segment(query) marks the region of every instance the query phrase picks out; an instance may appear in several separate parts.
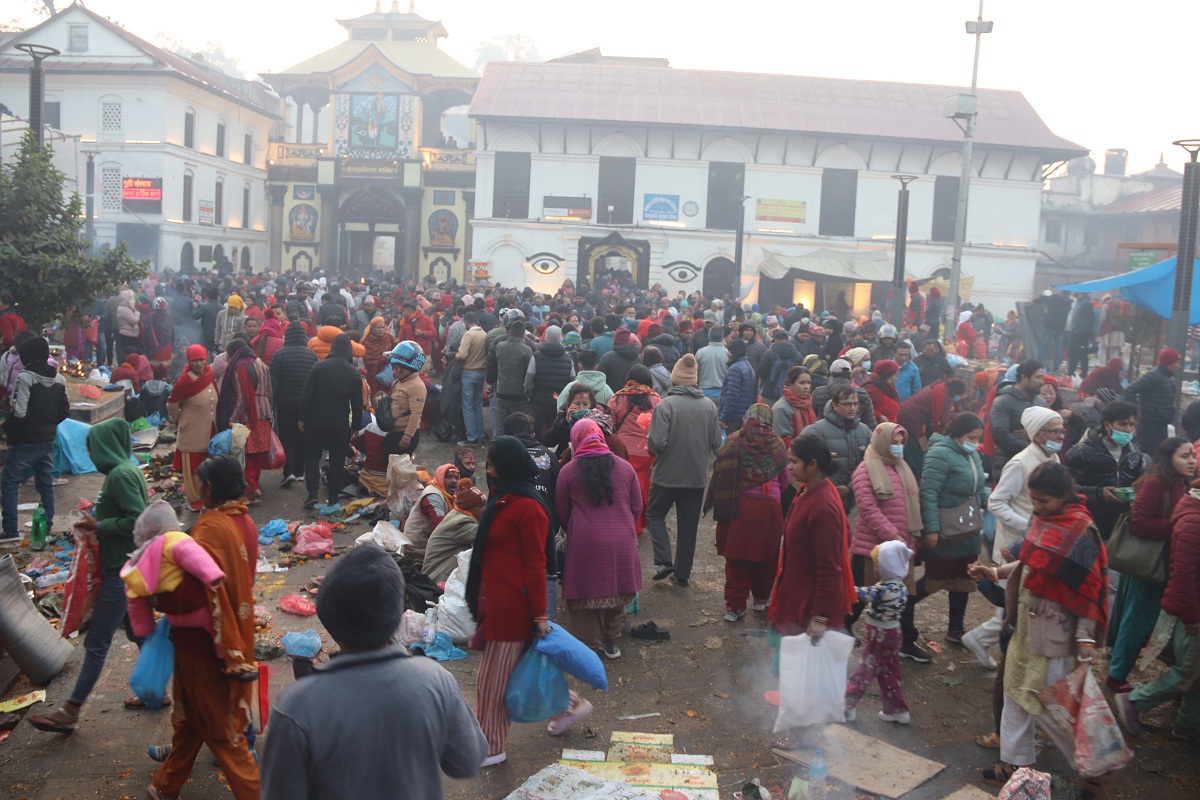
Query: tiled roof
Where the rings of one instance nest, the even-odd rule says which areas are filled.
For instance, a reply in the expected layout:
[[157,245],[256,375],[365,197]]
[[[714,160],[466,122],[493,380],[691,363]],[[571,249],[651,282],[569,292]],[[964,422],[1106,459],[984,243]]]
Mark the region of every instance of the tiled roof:
[[284,76],[296,76],[334,72],[356,58],[369,48],[375,48],[387,60],[409,74],[445,78],[461,78],[476,79],[476,73],[458,62],[451,56],[432,44],[420,42],[351,40],[347,41],[276,74]]
[[1101,213],[1105,215],[1117,215],[1168,212],[1180,212],[1182,205],[1182,184],[1160,188],[1126,197],[1102,209]]
[[[966,91],[956,87],[814,77],[691,70],[654,67],[567,63],[491,62],[485,70],[471,106],[471,114],[477,118],[546,119],[797,132],[938,142],[962,143],[962,130],[942,113],[945,97]],[[1040,151],[1045,157],[1068,158],[1086,154],[1087,149],[1053,134],[1019,91],[984,89],[978,91],[977,143]]]

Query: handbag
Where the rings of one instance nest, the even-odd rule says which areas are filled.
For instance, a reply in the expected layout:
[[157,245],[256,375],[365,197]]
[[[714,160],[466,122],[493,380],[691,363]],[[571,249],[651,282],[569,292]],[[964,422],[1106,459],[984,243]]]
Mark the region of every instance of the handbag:
[[[1132,532],[1131,515],[1128,511],[1119,516],[1106,545],[1109,567],[1120,574],[1160,584],[1167,583],[1168,563],[1168,542],[1164,540],[1154,540],[1138,537]],[[1163,512],[1162,517],[1167,518],[1169,494],[1164,494]]]
[[975,467],[974,459],[969,457],[973,479],[972,499],[955,507],[937,510],[940,526],[939,535],[946,538],[952,538],[982,531],[984,527],[984,517],[974,498],[978,488],[979,477]]

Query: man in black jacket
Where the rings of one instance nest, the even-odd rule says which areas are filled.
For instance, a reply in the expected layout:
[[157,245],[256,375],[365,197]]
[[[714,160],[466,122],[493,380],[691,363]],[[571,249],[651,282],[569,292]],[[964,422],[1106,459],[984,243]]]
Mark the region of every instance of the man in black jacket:
[[49,524],[53,524],[54,511],[53,464],[57,425],[67,417],[69,412],[65,378],[48,363],[49,345],[46,339],[33,335],[18,344],[18,354],[25,369],[17,376],[11,399],[11,412],[3,425],[9,445],[2,478],[3,534],[0,538],[0,546],[13,546],[20,541],[17,506],[19,487],[31,471],[35,474],[37,487]]
[[575,377],[574,363],[563,345],[561,328],[552,324],[545,330],[545,341],[533,354],[529,361],[525,378],[525,390],[532,406],[535,432],[540,436],[557,415],[557,392]]
[[344,483],[344,467],[352,429],[357,427],[363,404],[363,378],[351,362],[353,356],[351,342],[348,334],[339,334],[334,340],[328,357],[312,368],[301,394],[298,426],[304,437],[306,498],[305,509],[317,506],[320,481],[320,463],[323,452],[328,452],[328,504],[336,503]]
[[302,437],[298,425],[299,418],[300,398],[310,373],[318,362],[315,352],[307,347],[308,336],[302,323],[296,319],[289,323],[284,336],[285,344],[273,356],[269,367],[275,407],[275,418],[278,428],[278,434],[286,455],[286,463],[283,473],[282,487],[286,487],[303,478],[305,473]]
[[761,383],[761,389],[764,404],[771,405],[782,396],[782,390],[789,368],[802,364],[802,356],[790,339],[788,331],[778,327],[774,333],[774,340],[770,347],[761,357],[756,367],[756,371]]
[[1005,463],[1029,445],[1028,435],[1020,422],[1024,410],[1034,405],[1043,406],[1047,405],[1039,394],[1045,372],[1042,363],[1032,360],[1027,360],[1016,366],[1015,383],[999,387],[992,405],[989,418],[994,447],[994,463],[993,474],[998,474]]
[[1117,487],[1131,487],[1143,472],[1142,452],[1133,442],[1133,433],[1136,426],[1137,407],[1130,402],[1116,401],[1107,405],[1101,413],[1100,427],[1089,429],[1083,440],[1072,447],[1067,453],[1066,464],[1075,479],[1079,493],[1084,496],[1090,513],[1103,539],[1107,541],[1120,514],[1130,511],[1130,504],[1119,499],[1112,491]]
[[[201,340],[210,354],[217,352],[216,347],[216,323],[217,317],[224,307],[217,299],[218,293],[216,289],[209,288],[204,291],[203,295],[205,302],[194,310],[193,315],[200,325],[201,333]],[[111,316],[111,324],[115,327],[115,310]]]
[[1174,378],[1182,366],[1181,353],[1168,347],[1160,352],[1156,368],[1144,374],[1125,389],[1124,398],[1140,405],[1140,420],[1137,426],[1137,442],[1142,452],[1153,455],[1167,434],[1167,425],[1175,420],[1178,409],[1179,394]]

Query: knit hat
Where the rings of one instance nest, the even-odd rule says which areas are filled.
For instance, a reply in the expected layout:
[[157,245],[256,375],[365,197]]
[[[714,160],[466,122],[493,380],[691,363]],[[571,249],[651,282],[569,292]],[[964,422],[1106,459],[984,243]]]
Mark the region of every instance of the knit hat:
[[327,572],[316,601],[318,618],[332,637],[340,644],[359,650],[371,650],[383,647],[396,634],[404,609],[405,581],[400,568],[389,554],[375,544],[362,544],[351,549],[337,560]]
[[854,347],[845,353],[844,358],[854,366],[858,366],[865,360],[870,359],[870,351],[863,347]]
[[244,309],[245,305],[243,299],[234,293],[227,298],[226,305],[231,308]]
[[613,345],[617,346],[630,345],[631,333],[628,328],[621,326],[615,332],[613,338]]
[[673,386],[696,386],[698,383],[698,367],[696,359],[694,355],[689,353],[683,355],[676,363],[671,372],[671,382]]
[[705,310],[703,316],[705,322],[717,322],[717,317],[715,312],[711,310]]
[[478,518],[480,510],[487,502],[480,491],[469,478],[459,478],[455,500],[455,508],[460,511],[473,517]]
[[561,343],[563,339],[562,329],[558,326],[552,325],[545,328],[545,339],[546,343]]
[[874,372],[883,377],[887,377],[896,374],[900,369],[898,364],[894,361],[890,359],[884,359],[874,364]]
[[48,340],[40,336],[35,336],[21,343],[17,348],[18,355],[22,363],[26,367],[47,362],[50,355],[50,349]]
[[1176,350],[1172,348],[1168,348],[1161,351],[1158,358],[1158,364],[1164,366],[1170,366],[1178,363],[1181,359],[1180,353]]
[[842,329],[844,333],[848,333],[852,332],[857,328],[856,324],[853,320],[849,320],[844,323]]
[[577,331],[571,331],[565,334],[564,339],[565,344],[570,345],[579,345],[581,342],[581,334]]
[[830,374],[839,375],[845,373],[849,373],[852,371],[852,367],[850,363],[844,359],[837,359],[830,365],[829,370]]
[[1123,363],[1120,357],[1112,357],[1107,361],[1106,365],[1109,369],[1118,370],[1122,369]]
[[1059,413],[1043,406],[1031,406],[1022,412],[1020,420],[1021,425],[1031,440],[1052,420],[1060,418]]
[[206,349],[203,345],[197,344],[189,346],[186,350],[186,360],[190,362],[194,360],[207,360],[208,354]]
[[678,324],[678,333],[690,332],[693,331],[693,323],[690,321],[685,321]]
[[785,340],[789,338],[790,334],[785,329],[780,328],[773,331],[773,338],[777,340]]
[[662,334],[663,331],[662,326],[656,323],[653,323],[647,327],[647,336],[652,339]]
[[825,361],[819,356],[815,354],[811,354],[805,357],[803,364],[805,368],[815,375],[824,376],[828,374],[829,370]]
[[877,545],[872,551],[872,556],[876,562],[876,572],[881,581],[892,580],[902,580],[907,576],[913,552],[901,540],[891,540]]

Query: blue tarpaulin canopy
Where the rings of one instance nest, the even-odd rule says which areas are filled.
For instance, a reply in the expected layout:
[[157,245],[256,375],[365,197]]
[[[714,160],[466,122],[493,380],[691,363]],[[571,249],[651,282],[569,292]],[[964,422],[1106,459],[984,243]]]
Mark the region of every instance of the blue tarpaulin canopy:
[[[1165,319],[1171,319],[1175,281],[1176,257],[1171,257],[1159,263],[1123,274],[1081,283],[1061,285],[1055,288],[1076,292],[1097,293],[1120,289],[1122,298]],[[1200,324],[1200,281],[1193,281],[1189,324]],[[1194,271],[1196,261],[1192,263]]]

